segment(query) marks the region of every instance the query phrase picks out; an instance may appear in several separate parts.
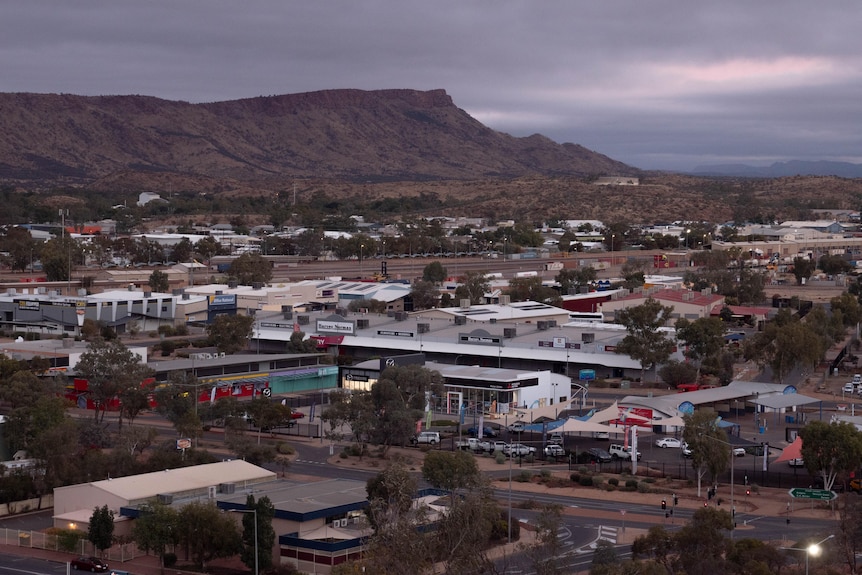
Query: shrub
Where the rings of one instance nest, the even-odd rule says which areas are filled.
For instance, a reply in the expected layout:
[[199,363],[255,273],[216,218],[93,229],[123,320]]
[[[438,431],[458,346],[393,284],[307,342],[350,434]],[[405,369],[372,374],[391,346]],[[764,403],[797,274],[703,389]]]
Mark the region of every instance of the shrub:
[[593,477],[586,475],[582,475],[584,476],[580,476],[578,483],[582,486],[586,487],[590,487],[593,486]]
[[505,455],[501,452],[497,452],[495,456],[495,461],[496,463],[501,465],[505,463],[506,459]]
[[608,483],[613,486],[618,486],[619,484],[619,479],[614,477],[612,477],[608,479]]
[[581,477],[579,473],[573,473],[571,474],[570,475],[570,479],[572,483],[579,483]]
[[550,478],[551,474],[549,470],[541,470],[540,475],[542,479],[542,480],[546,480]]
[[650,485],[645,481],[638,483],[637,488],[638,493],[648,493],[652,490],[651,489]]
[[164,565],[166,567],[173,567],[177,562],[177,555],[174,553],[165,553],[163,557]]
[[603,478],[600,476],[593,476],[592,479],[592,483],[594,487],[601,487],[603,482]]
[[532,478],[532,474],[530,472],[526,471],[522,471],[515,477],[515,481],[519,482],[524,483],[530,482]]
[[627,479],[625,483],[625,488],[631,490],[635,490],[637,489],[639,484],[637,480],[635,479]]

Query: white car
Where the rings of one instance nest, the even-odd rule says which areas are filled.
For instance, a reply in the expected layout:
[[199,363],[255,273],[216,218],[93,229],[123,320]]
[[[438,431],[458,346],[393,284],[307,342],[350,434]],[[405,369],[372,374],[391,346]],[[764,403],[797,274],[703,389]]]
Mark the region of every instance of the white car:
[[503,449],[503,453],[510,456],[526,456],[536,452],[536,448],[534,447],[518,443],[512,443]]
[[655,445],[661,448],[682,448],[682,443],[679,439],[670,437],[664,437],[656,440]]
[[797,459],[792,459],[788,460],[788,465],[791,467],[804,467],[804,462],[802,458],[795,458]]
[[844,393],[853,393],[855,390],[855,386],[853,382],[849,382],[844,385],[843,390]]
[[733,455],[737,457],[742,457],[746,455],[746,453],[745,449],[740,447],[741,448],[733,448]]
[[693,452],[688,444],[689,443],[683,443],[682,448],[682,453],[684,457],[692,457]]
[[526,427],[524,421],[516,421],[507,428],[510,433],[521,433],[525,431]]

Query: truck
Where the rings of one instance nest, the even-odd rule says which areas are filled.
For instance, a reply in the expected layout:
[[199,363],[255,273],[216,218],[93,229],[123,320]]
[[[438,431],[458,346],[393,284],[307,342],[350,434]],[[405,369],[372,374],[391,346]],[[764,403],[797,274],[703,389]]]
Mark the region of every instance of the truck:
[[[631,460],[631,455],[632,451],[631,447],[617,444],[613,444],[609,446],[608,453],[615,459],[620,459]],[[637,460],[641,459],[642,454],[638,450],[637,455]]]
[[564,269],[564,262],[547,262],[544,266],[545,271],[559,271]]
[[508,444],[504,441],[495,441],[489,443],[488,451],[491,453],[496,453],[501,452],[505,453],[508,449]]
[[457,449],[468,450],[475,452],[482,452],[491,451],[491,445],[489,442],[480,440],[476,438],[468,438],[457,441],[455,445]]

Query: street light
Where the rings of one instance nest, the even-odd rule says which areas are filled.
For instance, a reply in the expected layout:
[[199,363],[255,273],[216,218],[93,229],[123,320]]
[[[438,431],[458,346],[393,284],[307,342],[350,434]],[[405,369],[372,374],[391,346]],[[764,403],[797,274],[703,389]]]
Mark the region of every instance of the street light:
[[725,444],[730,448],[731,472],[731,489],[730,493],[731,503],[731,514],[732,518],[731,539],[733,539],[736,522],[735,513],[734,490],[735,476],[734,471],[735,465],[734,467],[735,456],[733,452],[733,447],[729,442],[704,434],[703,437]]
[[241,513],[253,513],[254,517],[254,560],[255,564],[254,575],[259,575],[258,542],[258,532],[257,509],[231,509],[230,512]]
[[820,546],[822,544],[826,541],[833,538],[835,534],[833,534],[818,542],[811,544],[804,548],[782,547],[779,549],[801,551],[805,552],[805,574],[809,575],[809,559],[811,556],[818,557],[822,550]]
[[360,255],[359,262],[360,276],[362,276],[362,264],[363,258],[364,244],[360,244]]
[[692,229],[688,228],[686,230],[686,235],[685,246],[688,251],[689,248],[689,239],[691,230]]

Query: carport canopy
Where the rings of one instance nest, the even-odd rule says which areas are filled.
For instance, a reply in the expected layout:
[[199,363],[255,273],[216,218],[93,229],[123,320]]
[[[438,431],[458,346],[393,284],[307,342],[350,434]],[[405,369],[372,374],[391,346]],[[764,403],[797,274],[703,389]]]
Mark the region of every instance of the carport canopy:
[[815,398],[799,394],[785,394],[783,395],[776,395],[756,398],[751,400],[753,404],[773,409],[782,409],[790,407],[795,407],[819,402],[822,400]]

